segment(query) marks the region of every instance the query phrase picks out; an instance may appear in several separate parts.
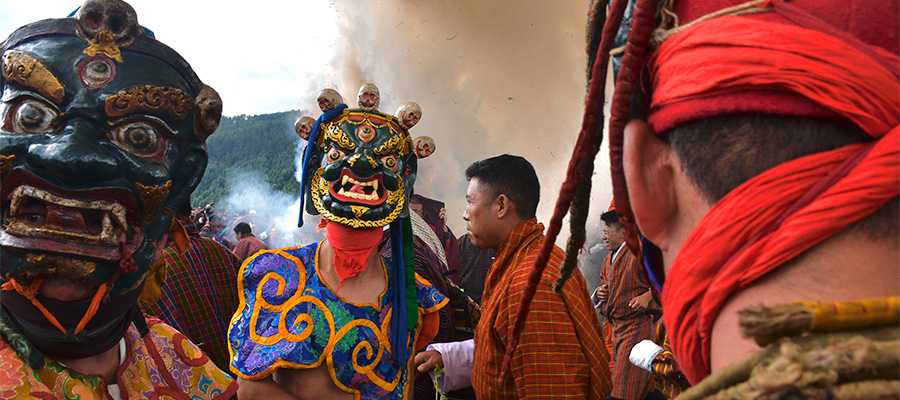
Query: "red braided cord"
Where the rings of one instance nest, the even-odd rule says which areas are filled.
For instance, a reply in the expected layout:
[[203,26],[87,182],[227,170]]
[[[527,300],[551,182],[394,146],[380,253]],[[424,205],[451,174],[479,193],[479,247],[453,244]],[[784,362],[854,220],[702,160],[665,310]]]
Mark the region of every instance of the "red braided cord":
[[609,53],[613,40],[621,22],[628,0],[613,0],[608,17],[604,25],[602,37],[592,70],[582,127],[575,145],[567,170],[566,178],[561,187],[558,199],[548,227],[548,231],[532,269],[514,320],[512,335],[506,349],[498,378],[501,385],[510,367],[513,353],[518,344],[519,338],[524,325],[528,309],[533,298],[561,227],[562,221],[572,201],[576,186],[581,180],[591,178],[579,174],[579,161],[589,155],[590,151],[602,137],[603,111],[607,70],[609,62]]
[[626,240],[631,249],[637,251],[639,247],[637,240],[637,229],[634,224],[623,167],[623,154],[624,128],[630,118],[630,111],[632,95],[651,52],[650,43],[651,36],[656,24],[657,0],[639,0],[635,5],[633,21],[626,45],[620,69],[615,86],[610,113],[609,134],[610,164],[614,199],[617,213],[621,216],[620,222],[627,230]]

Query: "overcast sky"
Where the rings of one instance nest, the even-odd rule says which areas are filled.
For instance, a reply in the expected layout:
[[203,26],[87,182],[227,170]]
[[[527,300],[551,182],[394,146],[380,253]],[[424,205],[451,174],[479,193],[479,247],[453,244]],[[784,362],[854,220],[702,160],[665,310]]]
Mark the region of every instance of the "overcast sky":
[[[130,4],[137,10],[139,22],[153,31],[158,39],[176,50],[187,59],[203,81],[218,90],[225,100],[224,111],[226,115],[270,113],[298,108],[301,95],[293,84],[310,80],[325,81],[334,79],[327,67],[334,57],[335,42],[339,33],[333,4],[326,0],[285,1],[281,0],[255,0],[250,2],[179,0],[129,0]],[[33,0],[23,1],[1,0],[0,5],[0,38],[4,38],[21,26],[41,19],[65,17],[82,2],[75,0]]]

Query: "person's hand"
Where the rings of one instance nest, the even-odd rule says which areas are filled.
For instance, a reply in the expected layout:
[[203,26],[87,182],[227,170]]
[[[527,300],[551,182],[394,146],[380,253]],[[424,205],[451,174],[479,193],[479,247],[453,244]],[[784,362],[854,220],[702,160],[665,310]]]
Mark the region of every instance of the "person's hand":
[[649,290],[644,293],[633,298],[629,302],[629,307],[642,310],[648,310],[653,299],[652,292]]
[[605,283],[598,286],[594,293],[594,297],[595,303],[604,302],[608,300],[609,292],[608,287],[606,283]]
[[427,373],[438,367],[443,368],[442,354],[435,350],[426,350],[415,355],[414,362],[417,367],[417,371],[421,373]]

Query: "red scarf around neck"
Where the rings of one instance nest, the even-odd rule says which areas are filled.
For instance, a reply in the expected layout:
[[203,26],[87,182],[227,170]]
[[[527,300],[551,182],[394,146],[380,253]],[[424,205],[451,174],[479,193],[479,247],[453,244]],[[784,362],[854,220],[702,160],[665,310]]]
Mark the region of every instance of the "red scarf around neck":
[[369,257],[376,250],[383,236],[383,228],[362,228],[356,229],[337,223],[322,220],[325,227],[325,235],[333,250],[333,263],[334,269],[341,283],[360,274],[366,267]]

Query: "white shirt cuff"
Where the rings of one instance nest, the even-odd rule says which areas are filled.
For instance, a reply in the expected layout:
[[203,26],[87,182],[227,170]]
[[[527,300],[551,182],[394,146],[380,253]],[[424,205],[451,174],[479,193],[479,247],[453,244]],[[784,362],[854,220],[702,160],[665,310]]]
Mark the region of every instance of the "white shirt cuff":
[[636,366],[649,372],[652,372],[652,363],[656,356],[663,351],[663,348],[652,341],[646,339],[634,345],[629,355],[629,361]]
[[454,390],[462,389],[471,386],[471,377],[474,355],[474,339],[464,341],[444,343],[434,343],[427,346],[427,350],[433,350],[437,351],[441,354],[443,366],[443,374],[439,379],[440,388],[443,393]]

